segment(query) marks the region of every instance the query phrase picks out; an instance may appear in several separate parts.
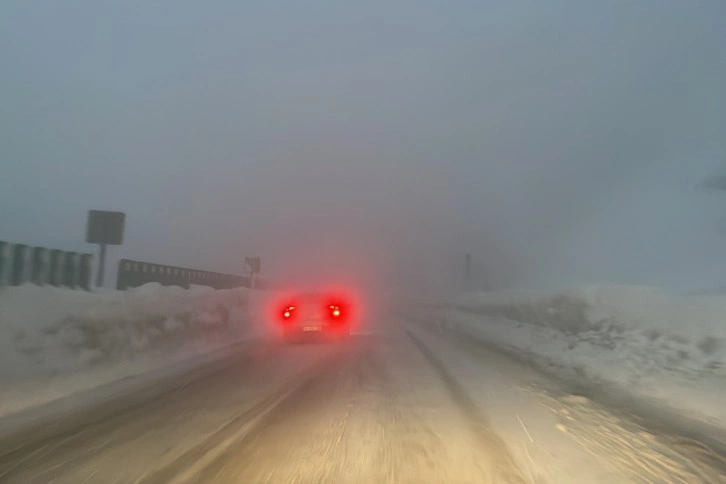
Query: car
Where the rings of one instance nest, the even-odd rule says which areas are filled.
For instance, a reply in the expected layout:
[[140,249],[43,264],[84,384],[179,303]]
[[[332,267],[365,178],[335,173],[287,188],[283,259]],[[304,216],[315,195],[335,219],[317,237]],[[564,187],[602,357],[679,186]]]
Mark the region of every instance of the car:
[[288,299],[279,309],[279,320],[282,327],[283,338],[287,342],[293,342],[305,339],[344,339],[350,336],[351,314],[349,305],[337,298],[320,293],[305,293]]

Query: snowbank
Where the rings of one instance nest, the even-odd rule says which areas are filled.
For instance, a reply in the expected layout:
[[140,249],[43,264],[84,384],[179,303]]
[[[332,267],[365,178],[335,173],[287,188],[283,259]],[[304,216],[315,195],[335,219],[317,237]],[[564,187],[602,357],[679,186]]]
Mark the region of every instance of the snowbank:
[[0,288],[0,416],[126,377],[142,373],[230,345],[249,336],[251,328],[247,304],[248,293],[243,289],[215,290],[203,287],[188,289],[149,284],[139,288],[123,291],[88,292],[30,285]]
[[726,344],[726,295],[678,295],[654,288],[617,286],[585,288],[550,294],[519,292],[485,293],[467,295],[447,304],[437,306],[443,313],[438,322],[449,328],[465,331],[474,336],[526,356],[562,376],[574,380],[595,382],[615,391],[658,400],[662,406],[689,412],[688,416],[726,429]]

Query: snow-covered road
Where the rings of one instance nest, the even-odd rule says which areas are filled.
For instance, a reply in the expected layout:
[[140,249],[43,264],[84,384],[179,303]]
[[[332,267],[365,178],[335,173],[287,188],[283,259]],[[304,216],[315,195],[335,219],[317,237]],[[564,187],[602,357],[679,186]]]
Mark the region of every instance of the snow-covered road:
[[0,438],[0,483],[165,483],[169,482],[270,483],[501,483],[726,482],[724,456],[708,446],[631,416],[622,408],[608,408],[581,395],[570,394],[563,386],[533,368],[471,338],[432,326],[390,317],[371,332],[357,334],[344,343],[283,346],[274,342],[250,342],[228,357],[157,382],[81,412],[68,412],[31,428],[10,432]]

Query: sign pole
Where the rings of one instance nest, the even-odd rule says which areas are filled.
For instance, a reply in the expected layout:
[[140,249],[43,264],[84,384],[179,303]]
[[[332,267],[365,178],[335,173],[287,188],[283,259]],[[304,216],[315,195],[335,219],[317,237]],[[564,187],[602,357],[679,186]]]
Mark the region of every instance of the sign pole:
[[100,287],[103,285],[105,264],[106,254],[106,250],[107,244],[103,243],[100,246],[100,251],[98,264],[97,268],[96,283],[96,287]]
[[256,283],[256,275],[260,273],[261,267],[261,259],[258,257],[245,257],[245,264],[248,269],[249,283],[250,289],[255,289]]

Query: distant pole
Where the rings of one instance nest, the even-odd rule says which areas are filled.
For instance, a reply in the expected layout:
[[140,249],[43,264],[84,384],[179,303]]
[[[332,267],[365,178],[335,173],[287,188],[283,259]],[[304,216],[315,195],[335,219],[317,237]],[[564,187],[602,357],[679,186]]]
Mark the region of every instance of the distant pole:
[[106,254],[106,250],[107,244],[102,243],[100,246],[99,260],[98,262],[96,278],[96,287],[102,287],[104,279],[104,274]]
[[256,276],[260,273],[261,269],[261,261],[260,257],[245,257],[245,266],[248,268],[249,286],[250,289],[255,289],[256,283]]

